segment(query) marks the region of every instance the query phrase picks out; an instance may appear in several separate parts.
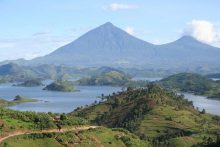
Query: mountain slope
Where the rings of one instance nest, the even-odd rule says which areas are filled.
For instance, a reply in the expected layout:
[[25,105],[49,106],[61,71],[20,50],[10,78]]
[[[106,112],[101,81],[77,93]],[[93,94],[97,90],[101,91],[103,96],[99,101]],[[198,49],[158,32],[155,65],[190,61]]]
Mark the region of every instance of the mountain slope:
[[149,57],[155,53],[153,49],[154,45],[151,44],[136,38],[132,36],[108,22],[90,31],[84,35],[80,37],[74,41],[60,48],[48,55],[44,57],[36,59],[32,62],[42,62],[62,64],[77,65],[108,65],[125,64],[132,61],[136,61],[139,57],[143,58],[145,57]]

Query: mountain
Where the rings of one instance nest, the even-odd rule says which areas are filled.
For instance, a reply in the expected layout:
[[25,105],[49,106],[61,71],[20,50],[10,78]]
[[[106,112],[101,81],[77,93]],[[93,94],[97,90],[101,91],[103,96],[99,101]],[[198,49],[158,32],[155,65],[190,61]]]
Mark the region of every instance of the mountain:
[[108,22],[90,31],[84,35],[80,37],[74,41],[58,49],[50,54],[40,58],[38,58],[32,61],[34,63],[54,63],[58,64],[77,65],[85,65],[89,66],[100,65],[112,65],[129,64],[136,61],[140,56],[142,59],[151,55],[155,53],[153,49],[154,45],[141,40],[134,37],[130,35],[124,31],[116,27],[112,24]]
[[206,67],[208,66],[210,67],[219,65],[220,58],[219,57],[220,49],[201,42],[190,36],[184,36],[179,39],[173,42],[166,44],[157,46],[158,56],[162,62],[163,61],[165,62],[163,63],[168,63],[168,65],[174,65],[171,63],[175,63],[176,66],[186,66],[190,67],[192,66],[197,67],[202,66]]
[[173,42],[166,44],[160,45],[156,45],[146,42],[135,37],[127,33],[121,29],[115,26],[109,22],[108,22],[88,32],[80,37],[74,41],[66,45],[59,48],[53,52],[45,56],[36,58],[26,63],[30,65],[49,64],[63,64],[72,66],[85,67],[103,66],[120,67],[134,67],[161,68],[171,69],[178,68],[184,69],[197,68],[212,68],[219,67],[220,63],[220,49],[206,44],[199,41],[189,36],[184,36],[177,40]]

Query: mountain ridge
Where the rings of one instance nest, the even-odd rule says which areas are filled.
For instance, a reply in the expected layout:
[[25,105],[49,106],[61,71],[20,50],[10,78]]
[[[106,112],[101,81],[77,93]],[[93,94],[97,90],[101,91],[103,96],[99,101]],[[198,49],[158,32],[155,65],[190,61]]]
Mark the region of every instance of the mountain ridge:
[[220,49],[201,42],[190,36],[184,36],[175,41],[165,44],[159,45],[155,45],[145,41],[137,38],[131,35],[109,22],[89,31],[75,40],[70,43],[59,48],[53,52],[47,55],[40,57],[36,58],[25,63],[27,65],[52,64],[60,65],[64,64],[69,66],[88,67],[102,66],[119,67],[136,67],[161,68],[186,68],[209,67],[218,67],[220,64],[220,59],[218,56],[220,53]]

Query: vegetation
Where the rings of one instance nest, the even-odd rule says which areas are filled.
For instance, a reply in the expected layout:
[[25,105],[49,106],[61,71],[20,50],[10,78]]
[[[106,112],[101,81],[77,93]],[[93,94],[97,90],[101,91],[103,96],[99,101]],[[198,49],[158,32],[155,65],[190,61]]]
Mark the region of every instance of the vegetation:
[[23,112],[12,110],[11,110],[4,108],[0,108],[0,138],[9,134],[13,132],[24,131],[38,130],[56,128],[64,127],[68,127],[76,125],[84,125],[88,124],[88,121],[82,118],[70,116],[71,115],[63,114],[48,113],[44,113],[28,112],[30,111]]
[[193,93],[197,95],[204,95],[209,97],[210,98],[220,98],[220,97],[218,97],[220,93],[220,83],[216,81],[210,79],[204,76],[198,74],[186,73],[182,73],[174,75],[173,75],[159,81],[159,85],[160,84],[166,88],[170,89],[184,92],[188,92]]
[[44,88],[42,89],[45,90],[56,91],[69,92],[80,91],[76,89],[75,90],[73,83],[68,81],[56,81],[48,85]]
[[[87,119],[92,123],[102,125],[109,127],[121,127],[126,129],[136,134],[142,139],[150,141],[154,146],[178,146],[179,144],[183,144],[180,146],[190,146],[195,145],[198,143],[202,143],[204,136],[207,137],[215,138],[220,130],[220,125],[219,123],[220,117],[211,115],[206,113],[195,110],[191,102],[185,99],[183,95],[178,95],[171,91],[165,90],[159,86],[154,84],[149,84],[146,88],[136,89],[129,88],[125,91],[112,94],[112,95],[103,97],[103,101],[91,106],[83,108],[78,108],[71,114],[74,116],[83,117]],[[186,141],[186,137],[188,141]]]
[[29,79],[31,80],[27,80],[19,84],[16,84],[12,86],[17,86],[30,87],[43,86],[43,85],[40,79]]
[[6,143],[7,146],[26,147],[33,146],[33,147],[41,145],[44,146],[59,146],[57,147],[66,146],[76,146],[74,145],[81,146],[110,146],[114,147],[118,146],[125,147],[133,146],[142,147],[146,147],[150,146],[148,142],[140,140],[138,137],[132,134],[127,131],[123,131],[122,129],[110,129],[102,127],[100,128],[92,129],[80,131],[67,132],[61,133],[48,133],[38,134],[24,135],[7,139],[2,145],[3,147]]
[[77,81],[78,84],[81,85],[105,85],[118,86],[122,86],[127,83],[130,79],[131,78],[122,72],[114,71],[108,71],[110,72],[105,72],[99,75],[94,76],[87,78],[83,78]]
[[12,101],[8,101],[3,99],[0,99],[0,105],[1,107],[15,105],[22,103],[31,102],[36,102],[40,100],[38,100],[29,98],[23,97],[19,95],[15,96],[15,97]]

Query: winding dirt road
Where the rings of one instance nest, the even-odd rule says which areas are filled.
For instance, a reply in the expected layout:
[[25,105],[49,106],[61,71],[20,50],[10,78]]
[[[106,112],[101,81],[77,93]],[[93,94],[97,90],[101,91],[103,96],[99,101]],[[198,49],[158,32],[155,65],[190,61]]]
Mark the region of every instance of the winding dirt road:
[[0,138],[0,144],[5,140],[11,137],[22,135],[27,134],[34,134],[45,133],[60,132],[75,131],[85,130],[97,128],[99,126],[77,126],[79,127],[75,127],[66,129],[65,128],[63,129],[57,130],[59,129],[52,129],[37,131],[21,132],[15,132],[7,136]]

